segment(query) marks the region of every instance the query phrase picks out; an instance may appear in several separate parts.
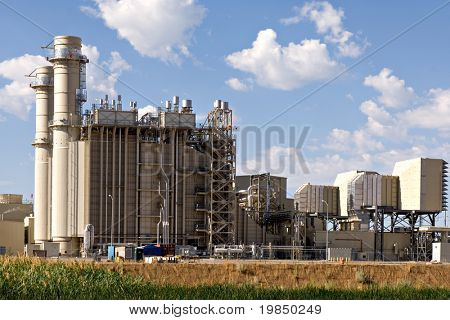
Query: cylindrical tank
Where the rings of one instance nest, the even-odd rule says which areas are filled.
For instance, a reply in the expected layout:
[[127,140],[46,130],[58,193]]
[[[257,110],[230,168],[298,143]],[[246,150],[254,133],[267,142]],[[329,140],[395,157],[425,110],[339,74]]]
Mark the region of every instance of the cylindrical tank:
[[166,102],[165,100],[165,107],[167,112],[171,112],[171,101],[167,100]]
[[221,108],[224,110],[228,110],[229,108],[228,102],[226,101],[221,101]]
[[192,100],[184,99],[182,101],[182,112],[185,113],[190,113],[192,110]]
[[174,112],[178,112],[179,108],[178,110],[179,104],[179,97],[177,96],[173,96],[172,102],[173,106]]
[[49,160],[51,157],[51,150],[50,137],[48,123],[53,117],[53,66],[39,67],[35,72],[36,77],[31,86],[35,91],[36,95],[36,133],[33,145],[35,148],[35,175],[34,208],[35,221],[34,228],[34,235],[37,242],[47,241],[51,239],[49,232],[49,187],[51,176],[50,177],[51,168],[49,168]]
[[93,249],[94,241],[94,227],[92,224],[88,224],[85,228],[84,233],[83,247],[85,252],[88,252]]
[[117,109],[118,111],[122,111],[122,99],[121,95],[118,95]]
[[215,100],[214,103],[214,108],[220,108],[222,103],[222,100]]
[[79,128],[71,126],[73,124],[78,124],[80,117],[77,99],[77,89],[80,90],[80,73],[84,70],[80,70],[81,65],[86,62],[84,57],[81,53],[81,38],[72,36],[56,36],[54,39],[54,56],[49,59],[53,64],[54,74],[54,108],[53,131],[52,187],[52,225],[51,232],[53,241],[68,241],[70,237],[68,227],[68,187],[69,183],[68,168],[69,142],[79,140]]

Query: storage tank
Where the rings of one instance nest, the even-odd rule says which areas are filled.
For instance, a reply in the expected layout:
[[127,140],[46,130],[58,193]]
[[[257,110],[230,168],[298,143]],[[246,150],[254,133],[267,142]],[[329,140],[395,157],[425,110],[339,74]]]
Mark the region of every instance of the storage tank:
[[398,207],[402,210],[406,210],[426,212],[439,212],[447,209],[447,162],[441,159],[417,158],[408,160],[396,162],[393,171],[393,175],[399,176],[400,202]]
[[85,252],[86,253],[87,253],[93,249],[94,241],[94,226],[91,224],[87,224],[84,231],[83,248]]
[[339,188],[334,186],[314,185],[307,183],[298,188],[294,196],[294,205],[296,210],[303,213],[313,213],[326,214],[327,210],[327,206],[322,200],[326,201],[328,204],[328,211],[329,215],[338,215],[339,211]]

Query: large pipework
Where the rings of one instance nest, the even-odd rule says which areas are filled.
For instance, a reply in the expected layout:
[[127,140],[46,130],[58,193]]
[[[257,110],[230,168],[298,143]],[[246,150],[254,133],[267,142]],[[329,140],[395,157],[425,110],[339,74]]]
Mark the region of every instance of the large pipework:
[[62,242],[69,241],[74,235],[70,232],[68,224],[69,201],[69,178],[68,174],[69,144],[70,142],[79,140],[80,131],[77,125],[80,124],[81,114],[81,105],[86,100],[85,93],[85,64],[88,60],[81,54],[81,38],[72,36],[56,36],[54,39],[54,56],[48,59],[53,64],[54,74],[54,115],[52,124],[53,136],[52,187],[52,226],[51,231],[53,241],[58,241]]
[[35,241],[40,242],[51,240],[49,225],[50,221],[50,199],[49,195],[50,191],[51,169],[49,161],[51,157],[51,142],[48,124],[49,120],[53,117],[53,66],[46,66],[36,69],[35,74],[35,80],[31,83],[31,87],[35,90],[36,96],[36,133],[33,145],[35,148],[35,189],[34,193],[35,235]]

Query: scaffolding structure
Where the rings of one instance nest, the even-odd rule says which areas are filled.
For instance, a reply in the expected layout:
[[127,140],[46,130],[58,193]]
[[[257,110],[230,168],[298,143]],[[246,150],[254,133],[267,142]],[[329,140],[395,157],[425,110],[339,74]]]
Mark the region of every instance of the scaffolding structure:
[[236,198],[234,189],[236,153],[235,150],[235,140],[233,133],[232,110],[229,109],[228,103],[224,101],[216,100],[213,110],[209,112],[205,126],[203,128],[206,139],[206,150],[209,156],[209,163],[208,188],[209,188],[206,206],[208,217],[208,226],[207,231],[209,238],[208,247],[210,253],[214,244],[234,244],[234,232],[233,215],[236,203]]

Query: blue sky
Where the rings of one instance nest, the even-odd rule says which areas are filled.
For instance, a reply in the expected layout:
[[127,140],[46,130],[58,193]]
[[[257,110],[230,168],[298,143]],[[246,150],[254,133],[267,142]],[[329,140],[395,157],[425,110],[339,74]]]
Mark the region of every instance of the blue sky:
[[[325,2],[303,1],[120,1],[23,1],[1,0],[0,11],[2,48],[0,52],[0,157],[0,193],[23,193],[27,198],[33,191],[34,151],[31,145],[35,130],[33,92],[27,88],[28,80],[23,76],[45,61],[46,51],[39,47],[52,41],[51,34],[68,34],[82,36],[85,52],[93,63],[88,68],[88,105],[103,95],[121,93],[125,100],[137,100],[139,106],[151,108],[174,95],[193,100],[195,113],[205,115],[216,98],[229,101],[235,113],[238,129],[238,174],[270,170],[276,174],[288,176],[291,194],[303,182],[332,184],[336,173],[353,169],[370,169],[389,174],[395,161],[422,156],[450,159],[450,67],[448,56],[450,49],[450,5],[446,6],[372,56],[374,50],[440,6],[447,1],[333,1]],[[273,121],[275,116],[322,84],[361,59],[361,63]],[[293,147],[305,126],[311,128],[300,153],[306,160],[307,173],[299,162],[298,153]],[[275,132],[272,139],[262,139],[262,145],[248,132],[253,130],[263,137],[269,132]],[[294,139],[288,138],[290,130],[295,130]],[[110,73],[105,75],[96,65],[101,66]]]

